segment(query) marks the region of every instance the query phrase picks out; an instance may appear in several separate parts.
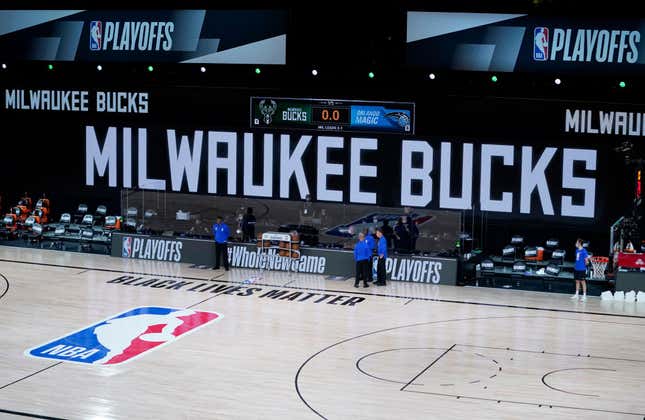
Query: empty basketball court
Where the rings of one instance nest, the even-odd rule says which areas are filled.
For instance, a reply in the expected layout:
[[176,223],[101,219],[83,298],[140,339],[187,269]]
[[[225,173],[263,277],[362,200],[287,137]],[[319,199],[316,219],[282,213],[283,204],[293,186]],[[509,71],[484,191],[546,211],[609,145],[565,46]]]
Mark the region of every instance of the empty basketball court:
[[[153,418],[183,419],[222,418],[561,418],[645,418],[645,359],[640,351],[645,345],[645,305],[590,298],[587,302],[573,302],[564,295],[391,282],[384,288],[353,289],[353,280],[331,281],[319,276],[234,269],[229,272],[197,269],[182,264],[116,259],[104,256],[2,247],[0,253],[3,288],[0,309],[3,330],[0,396],[1,415],[72,419]],[[127,363],[110,366],[85,365],[26,356],[25,351],[127,310],[145,305],[215,312],[222,318]]]
[[354,3],[173,1],[167,2],[114,1],[82,10],[72,1],[4,0],[0,12],[0,265],[0,419],[104,420],[407,419],[645,419],[645,58],[645,18],[635,2],[587,3],[556,0],[512,0]]

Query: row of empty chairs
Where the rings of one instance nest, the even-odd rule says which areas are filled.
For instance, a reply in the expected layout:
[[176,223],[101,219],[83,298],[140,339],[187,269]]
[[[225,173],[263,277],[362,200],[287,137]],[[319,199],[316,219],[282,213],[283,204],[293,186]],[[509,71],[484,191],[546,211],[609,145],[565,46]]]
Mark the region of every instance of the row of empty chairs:
[[[566,250],[560,247],[560,240],[552,238],[546,240],[544,246],[533,246],[524,244],[524,239],[521,235],[516,235],[511,238],[510,244],[506,245],[502,250],[502,260],[509,260],[514,261],[519,259],[523,259],[527,261],[548,261],[552,263],[562,265],[566,256]],[[589,248],[589,241],[583,241],[583,247]]]
[[111,242],[111,233],[121,227],[120,217],[116,216],[107,216],[107,207],[104,205],[98,205],[94,213],[89,213],[89,207],[85,204],[79,204],[73,216],[71,213],[63,213],[57,223],[50,223],[44,227],[41,239],[50,242],[50,247],[64,248],[64,242],[73,242],[80,243],[81,247],[91,248],[93,244],[100,244],[110,248]]

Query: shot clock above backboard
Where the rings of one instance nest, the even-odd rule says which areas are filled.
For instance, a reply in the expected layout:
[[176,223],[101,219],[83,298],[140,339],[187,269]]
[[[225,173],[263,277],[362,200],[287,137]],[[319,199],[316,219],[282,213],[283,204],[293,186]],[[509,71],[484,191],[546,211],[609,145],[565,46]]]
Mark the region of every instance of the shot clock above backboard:
[[404,102],[389,102],[301,98],[255,97],[251,97],[251,128],[297,129],[330,131],[414,134],[414,124],[415,104]]

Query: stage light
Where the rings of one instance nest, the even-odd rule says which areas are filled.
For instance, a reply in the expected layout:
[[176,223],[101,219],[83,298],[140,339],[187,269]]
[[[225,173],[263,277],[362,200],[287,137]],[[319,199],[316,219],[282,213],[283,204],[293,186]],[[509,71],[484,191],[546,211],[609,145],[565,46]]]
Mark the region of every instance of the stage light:
[[626,86],[626,82],[622,81],[621,80],[618,84],[619,87],[621,88],[625,88]]
[[151,65],[150,64],[147,68],[148,72],[152,72],[154,69],[155,68]]
[[317,69],[313,69],[311,72],[313,76],[317,76],[318,74],[318,73]]
[[556,85],[560,85],[561,84],[561,80],[560,78],[556,78],[554,81],[554,82]]
[[99,65],[101,64],[97,65],[96,69],[98,70],[96,71],[102,71],[102,69],[103,69],[101,65]]
[[436,77],[437,76],[433,73],[430,73],[428,77],[429,77],[430,80],[434,80]]
[[205,73],[206,71],[206,67],[202,66],[200,68],[200,72]]
[[373,79],[375,77],[375,73],[371,71],[368,73],[368,77],[371,79]]
[[48,70],[52,71],[54,68],[53,64],[48,64],[47,69],[48,67]]
[[491,76],[491,80],[494,84],[495,83],[498,81],[498,77],[496,75],[492,75],[494,76]]
[[7,69],[7,67],[6,63],[2,63],[1,68],[2,66],[3,71],[5,69]]
[[261,74],[261,69],[258,67],[256,67],[254,71],[256,72],[254,73],[258,75]]

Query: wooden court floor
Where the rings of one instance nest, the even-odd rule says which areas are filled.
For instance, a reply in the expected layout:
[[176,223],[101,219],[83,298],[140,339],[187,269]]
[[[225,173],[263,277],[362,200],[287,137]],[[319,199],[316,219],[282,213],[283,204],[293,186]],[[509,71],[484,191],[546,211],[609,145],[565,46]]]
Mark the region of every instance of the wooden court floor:
[[[0,418],[109,419],[633,419],[645,419],[645,303],[605,302],[591,296],[587,302],[572,301],[564,295],[494,289],[457,287],[390,282],[386,287],[353,288],[353,280],[336,281],[317,276],[247,270],[216,271],[192,268],[188,265],[119,259],[110,257],[0,246]],[[92,364],[85,362],[99,355],[89,348],[68,361],[56,359],[69,349],[51,345],[57,338],[87,332],[113,351],[111,362],[131,357],[134,346],[117,348],[117,341],[133,331],[131,323],[113,330],[108,342],[99,328],[86,328],[138,307],[177,308],[177,317],[165,315],[167,321],[145,321],[147,326],[125,341],[158,345],[166,327],[176,322],[192,329],[186,319],[206,314],[211,320],[184,334],[170,328],[174,336],[155,348],[120,364]],[[51,358],[35,357],[26,353],[45,348]],[[111,320],[102,326],[120,324]]]

